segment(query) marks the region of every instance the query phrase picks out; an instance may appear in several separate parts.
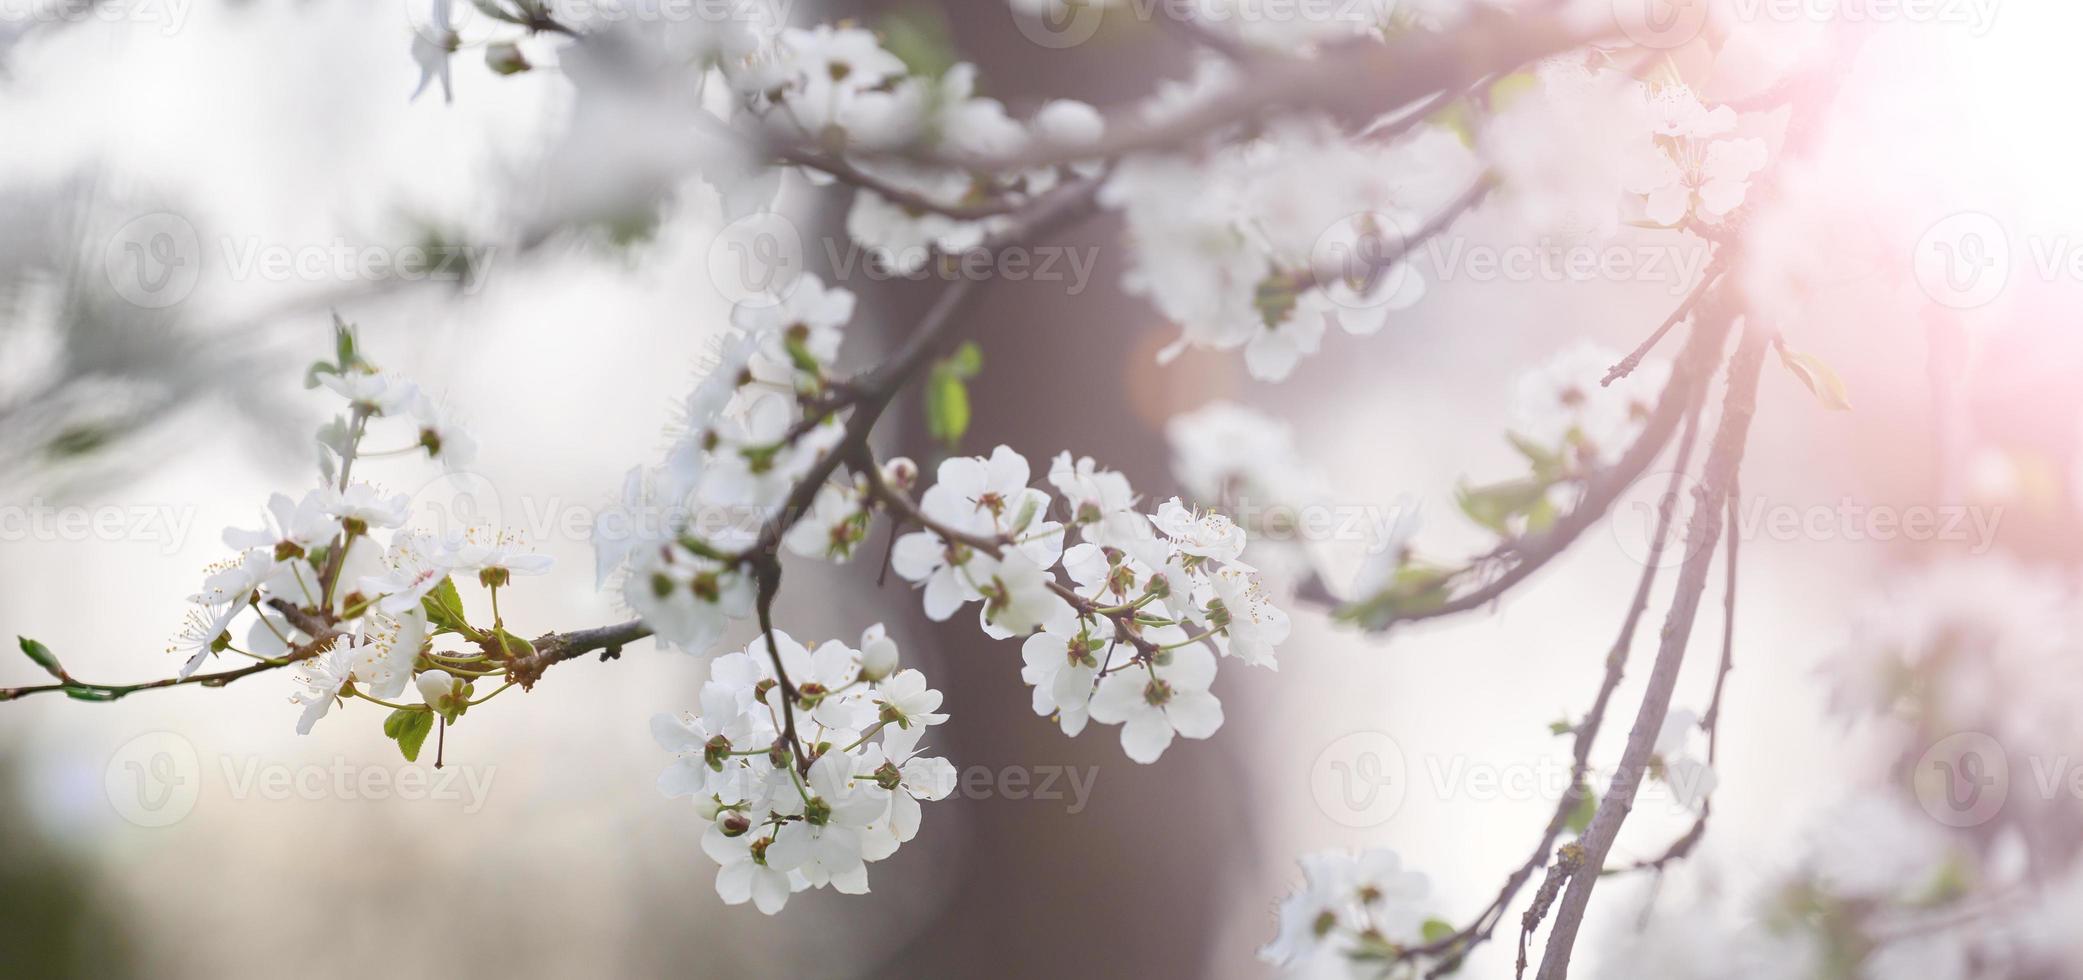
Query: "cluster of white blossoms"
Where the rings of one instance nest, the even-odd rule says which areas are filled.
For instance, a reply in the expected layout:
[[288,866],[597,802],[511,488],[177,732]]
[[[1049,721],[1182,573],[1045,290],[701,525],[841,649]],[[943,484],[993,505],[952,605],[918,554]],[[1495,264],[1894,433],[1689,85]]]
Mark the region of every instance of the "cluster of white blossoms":
[[1614,463],[1642,431],[1671,372],[1668,361],[1647,357],[1629,373],[1608,385],[1602,381],[1610,369],[1623,358],[1622,353],[1587,340],[1568,347],[1520,377],[1516,387],[1512,431],[1578,469],[1587,470]]
[[2069,662],[2083,645],[2083,620],[2078,620],[2075,590],[2060,579],[2005,559],[1944,560],[1890,577],[1854,610],[1849,641],[1825,666],[1835,711],[1852,721],[1880,720],[1921,752],[1916,742],[1962,731],[1984,732],[2021,752],[2065,753],[2083,734],[2077,709],[2083,706],[2083,677],[2050,666]]
[[[664,642],[690,653],[706,653],[722,638],[730,622],[751,616],[756,589],[744,555],[798,484],[844,434],[836,412],[812,408],[827,394],[829,370],[855,306],[853,294],[805,275],[778,302],[748,301],[735,308],[731,330],[717,345],[715,361],[682,405],[683,425],[658,464],[634,468],[626,475],[621,501],[596,517],[593,539],[601,584],[620,577],[622,596]],[[829,515],[831,504],[821,498],[819,508]]]
[[[660,776],[659,787],[668,798],[691,797],[705,822],[701,847],[718,865],[716,892],[728,904],[751,902],[763,913],[777,914],[792,893],[824,885],[851,895],[868,891],[866,864],[888,857],[920,830],[921,802],[944,799],[955,787],[956,771],[945,759],[921,755],[921,740],[948,716],[938,713],[942,698],[916,669],[898,669],[899,651],[879,623],[863,633],[857,649],[834,639],[810,649],[778,629],[744,649],[713,659],[695,713],[656,716],[651,724],[658,744],[678,757]],[[787,735],[791,711],[807,760],[800,758]],[[787,685],[773,667],[776,656],[787,673]]]
[[996,639],[1022,637],[1023,677],[1033,688],[1033,709],[1075,736],[1091,721],[1122,726],[1121,740],[1127,756],[1144,764],[1158,759],[1176,735],[1205,739],[1222,725],[1222,707],[1210,690],[1221,656],[1273,669],[1277,647],[1289,635],[1289,618],[1265,593],[1253,568],[1241,561],[1247,533],[1223,515],[1192,511],[1174,497],[1146,516],[1125,477],[1065,452],[1052,462],[1047,479],[1062,497],[1061,521],[1051,519],[1054,501],[1047,491],[1031,486],[1029,464],[1021,455],[1002,445],[989,457],[959,457],[945,461],[918,505],[921,529],[897,538],[890,557],[892,570],[920,587],[927,617],[944,621],[975,601],[982,632]]
[[[1300,116],[1274,123],[1262,140],[1220,146],[1203,154],[1135,157],[1123,162],[1102,192],[1102,202],[1123,212],[1134,261],[1124,285],[1183,328],[1181,339],[1162,354],[1166,360],[1188,347],[1241,351],[1254,378],[1284,380],[1304,356],[1317,353],[1328,326],[1364,336],[1381,330],[1390,312],[1408,308],[1424,297],[1425,281],[1402,253],[1426,218],[1474,180],[1478,172],[1468,147],[1451,128],[1425,124],[1404,136],[1385,140],[1347,134],[1325,120]],[[1157,119],[1233,81],[1232,69],[1205,62],[1191,84],[1162,92],[1148,113]]]
[[[475,641],[493,635],[467,625],[450,577],[472,576],[495,595],[516,576],[547,573],[552,559],[533,552],[519,536],[481,523],[436,532],[414,528],[410,498],[347,478],[356,458],[422,454],[453,467],[474,450],[474,441],[414,383],[376,370],[356,353],[352,333],[342,326],[339,361],[314,366],[311,378],[345,399],[347,412],[319,432],[328,482],[296,499],[282,492],[270,497],[260,528],[227,528],[222,538],[239,556],[211,568],[172,650],[185,658],[177,677],[186,680],[213,658],[241,658],[256,667],[294,663],[295,687],[291,700],[303,709],[296,730],[306,733],[344,698],[360,697],[427,717],[420,733],[436,714],[451,722],[468,706],[469,679],[491,673],[488,653],[434,654],[429,641],[437,632],[455,632]],[[376,452],[364,450],[361,442],[371,432],[396,432],[408,444]],[[389,705],[416,682],[422,697],[420,706]]]
[[1303,885],[1282,900],[1277,911],[1278,933],[1258,954],[1262,960],[1281,967],[1283,975],[1300,977],[1367,976],[1379,971],[1403,950],[1452,932],[1444,923],[1429,917],[1430,882],[1423,873],[1406,869],[1394,850],[1375,849],[1359,853],[1327,851],[1302,856]]
[[2083,913],[2083,866],[2061,855],[2033,855],[2015,834],[1950,830],[1902,795],[1900,786],[1867,787],[1822,809],[1788,835],[1786,849],[1759,849],[1763,862],[1746,861],[1741,874],[1724,874],[1711,862],[1674,879],[1639,915],[1616,915],[1594,976],[1620,978],[1651,976],[1693,980],[1739,977],[1857,977],[1869,980],[1964,980],[1992,976],[2073,976],[2083,969],[2083,949],[2074,940],[2074,924]]
[[1683,80],[1661,70],[1645,81],[1593,55],[1574,54],[1545,60],[1533,70],[1531,84],[1514,86],[1482,128],[1478,146],[1502,179],[1502,197],[1513,216],[1531,230],[1593,240],[1611,237],[1624,221],[1641,220],[1655,226],[1679,226],[1691,219],[1717,225],[1746,200],[1750,178],[1766,164],[1767,146],[1762,139],[1731,136],[1741,121],[1729,106],[1707,107]]

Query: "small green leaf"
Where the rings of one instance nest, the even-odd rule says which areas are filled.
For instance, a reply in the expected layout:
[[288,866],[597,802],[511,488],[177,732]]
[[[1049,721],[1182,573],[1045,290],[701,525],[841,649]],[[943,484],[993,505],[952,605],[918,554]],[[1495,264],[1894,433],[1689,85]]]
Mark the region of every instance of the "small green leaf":
[[315,389],[321,384],[320,378],[325,375],[336,375],[340,372],[334,364],[323,361],[315,361],[307,369],[304,379],[304,388],[309,389]]
[[511,633],[502,627],[493,631],[492,636],[499,645],[499,649],[510,657],[518,657],[531,656],[535,653],[535,649],[529,641]]
[[354,327],[343,320],[336,312],[333,316],[334,333],[337,369],[343,373],[356,367],[360,362],[357,340]]
[[1500,110],[1521,97],[1539,91],[1541,87],[1538,77],[1532,71],[1522,71],[1503,76],[1491,84],[1488,94],[1489,104],[1492,111]]
[[1505,437],[1515,450],[1528,460],[1534,474],[1539,477],[1552,477],[1565,469],[1567,460],[1563,452],[1543,446],[1517,433],[1507,432]]
[[1429,611],[1443,604],[1449,596],[1453,573],[1424,565],[1410,564],[1397,569],[1389,585],[1374,595],[1362,598],[1339,609],[1334,615],[1338,619],[1371,630],[1384,628],[1405,616]]
[[964,380],[973,379],[982,371],[983,359],[980,347],[973,341],[965,341],[956,351],[942,362],[943,368]]
[[422,747],[434,724],[434,717],[431,711],[421,708],[395,710],[386,719],[383,726],[385,735],[397,742],[402,754],[407,761],[416,761]]
[[1456,499],[1461,509],[1472,521],[1501,535],[1511,534],[1512,518],[1531,513],[1544,499],[1549,487],[1549,481],[1529,478],[1477,487],[1459,486],[1456,491]]
[[1458,931],[1452,924],[1437,918],[1424,921],[1421,926],[1421,939],[1427,944],[1439,942],[1452,936]]
[[1575,730],[1575,726],[1566,719],[1559,719],[1550,723],[1549,728],[1552,735],[1559,736],[1570,734]]
[[936,368],[926,384],[925,403],[929,435],[953,449],[958,446],[970,423],[971,411],[965,381],[952,371]]
[[458,591],[451,578],[446,578],[422,599],[422,605],[437,633],[446,632],[475,635],[476,630],[467,623]]
[[1580,787],[1582,794],[1566,821],[1565,827],[1573,833],[1581,835],[1589,827],[1598,808],[1598,801],[1596,793],[1587,787]]
[[952,33],[944,14],[932,6],[914,3],[882,18],[879,24],[883,47],[902,62],[911,74],[936,80],[959,61]]
[[86,702],[112,702],[123,696],[117,692],[101,688],[78,686],[67,686],[63,689],[67,697],[76,700]]
[[34,662],[54,677],[62,681],[69,680],[54,654],[44,644],[31,638],[18,636],[18,640],[21,650]]
[[1272,330],[1287,321],[1298,307],[1301,291],[1293,278],[1275,273],[1259,283],[1254,296],[1254,306],[1266,327]]
[[1848,411],[1851,407],[1846,389],[1842,381],[1832,368],[1816,356],[1797,352],[1781,346],[1780,357],[1783,365],[1790,371],[1829,409],[1835,411]]

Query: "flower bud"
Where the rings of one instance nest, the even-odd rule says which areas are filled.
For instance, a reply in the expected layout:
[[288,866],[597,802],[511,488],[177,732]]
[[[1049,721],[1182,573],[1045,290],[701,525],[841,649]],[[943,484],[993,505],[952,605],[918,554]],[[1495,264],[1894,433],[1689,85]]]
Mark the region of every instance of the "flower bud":
[[883,473],[885,480],[897,489],[909,492],[916,483],[918,475],[917,465],[908,457],[895,457],[883,463]]
[[512,42],[500,42],[489,45],[486,50],[486,63],[491,70],[500,75],[511,75],[526,71],[532,67],[519,50],[518,45]]
[[891,675],[898,667],[900,660],[900,652],[895,642],[887,637],[881,624],[869,628],[863,635],[861,654],[861,677],[870,682],[878,682]]

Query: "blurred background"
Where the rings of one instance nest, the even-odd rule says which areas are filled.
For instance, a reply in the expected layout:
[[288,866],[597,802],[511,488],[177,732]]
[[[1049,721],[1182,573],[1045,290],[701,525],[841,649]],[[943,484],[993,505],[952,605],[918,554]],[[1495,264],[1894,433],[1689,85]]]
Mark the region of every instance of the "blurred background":
[[[45,697],[0,705],[0,967],[17,976],[350,976],[542,975],[1061,976],[1251,977],[1300,852],[1391,845],[1429,874],[1449,919],[1473,915],[1532,845],[1564,782],[1568,745],[1546,726],[1584,710],[1638,572],[1638,538],[1603,527],[1498,610],[1369,638],[1300,611],[1278,673],[1224,671],[1225,729],[1136,767],[1106,731],[1070,741],[1029,710],[1016,647],[925,622],[902,583],[796,561],[776,618],[797,637],[848,637],[880,618],[949,699],[937,746],[966,780],[862,897],[806,892],[778,919],[717,901],[693,814],[652,787],[664,763],[646,719],[693,704],[702,665],[641,642],[615,662],[560,666],[532,694],[499,699],[450,735],[443,772],[404,763],[365,710],[299,738],[280,678],[86,704]],[[502,79],[459,57],[453,105],[413,91],[412,10],[396,3],[254,2],[0,27],[0,506],[0,630],[43,639],[82,677],[147,680],[179,666],[165,648],[227,525],[253,526],[270,491],[302,492],[316,467],[308,436],[331,408],[299,385],[304,364],[326,352],[332,311],[361,326],[372,359],[421,381],[462,411],[483,449],[468,478],[370,466],[367,477],[426,504],[487,501],[559,560],[557,572],[514,589],[506,613],[524,635],[623,620],[615,596],[594,591],[586,529],[631,464],[650,458],[730,310],[709,272],[722,209],[697,180],[659,184],[655,226],[620,233],[530,234],[578,174],[614,156],[556,69]],[[1749,533],[1713,825],[1701,853],[1719,875],[1763,875],[1802,817],[1839,797],[1858,743],[1827,717],[1817,667],[1845,643],[1845,611],[1888,565],[1940,552],[2007,551],[2063,565],[2076,558],[2073,280],[2019,277],[2002,305],[1941,318],[1854,257],[1786,329],[1844,374],[1857,410],[1828,414],[1784,371],[1768,373],[1743,493],[1792,511],[1975,504],[1991,534],[1924,542],[1867,540],[1842,520],[1787,535]],[[969,449],[1008,444],[1038,462],[1066,448],[1125,471],[1148,500],[1172,493],[1164,419],[1222,398],[1286,419],[1341,506],[1386,508],[1407,493],[1427,511],[1426,548],[1451,555],[1484,545],[1454,514],[1455,481],[1507,473],[1513,379],[1583,337],[1631,348],[1683,293],[1671,283],[1434,281],[1428,299],[1373,338],[1335,336],[1284,385],[1251,382],[1234,356],[1153,357],[1176,331],[1117,287],[1125,259],[1105,217],[1057,237],[1099,256],[1091,283],[999,282],[972,311],[985,355]],[[1010,107],[1062,96],[1115,105],[1186,69],[1177,38],[1136,24],[1069,51],[1028,43],[1002,3],[950,3],[850,10],[857,18],[941,33]],[[1876,45],[1838,112],[1845,145],[1895,142],[1844,158],[1847,174],[1889,155],[1914,169],[2041,174],[2070,148],[1971,140],[1951,155],[1914,156],[1940,138],[1888,107],[1934,55],[1916,38]],[[279,274],[246,259],[270,250],[417,244],[483,247],[467,281],[413,282],[320,264]],[[196,280],[175,302],[137,304],[109,274],[111,243],[135,240],[138,221],[193,236]],[[844,281],[863,296],[843,362],[869,363],[932,297],[933,283]],[[2068,216],[1992,175],[1972,205],[2052,234]],[[1955,413],[1935,415],[1929,340],[1969,333],[1982,356],[1947,388]],[[1647,857],[1691,820],[1669,799],[1645,798],[1619,849]],[[805,228],[836,234],[841,214],[816,188],[792,181],[781,200]],[[933,458],[916,405],[884,423],[885,453]],[[1960,209],[1907,178],[1890,183],[1914,226]],[[1704,705],[1713,663],[1693,657],[1678,701]],[[1633,903],[1597,904],[1586,958]],[[2019,43],[2042,32],[2028,6],[1997,25]],[[1920,104],[1969,128],[1970,95]],[[1501,975],[1509,941],[1485,948],[1469,975]],[[1472,243],[1510,240],[1491,214],[1466,225]],[[33,683],[32,664],[0,661],[0,683]]]

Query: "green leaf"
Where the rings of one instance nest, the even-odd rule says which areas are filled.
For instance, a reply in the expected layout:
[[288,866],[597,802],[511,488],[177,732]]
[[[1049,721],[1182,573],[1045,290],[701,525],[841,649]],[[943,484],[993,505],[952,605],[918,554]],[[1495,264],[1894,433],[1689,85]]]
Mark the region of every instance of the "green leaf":
[[1427,919],[1421,926],[1421,935],[1422,941],[1428,944],[1442,941],[1453,935],[1458,931],[1452,924],[1440,919]]
[[354,327],[344,321],[336,312],[333,316],[336,362],[338,371],[343,373],[354,368],[361,360],[358,351],[358,345]]
[[1833,369],[1826,363],[1813,355],[1796,352],[1781,346],[1780,355],[1782,364],[1790,371],[1829,409],[1835,411],[1848,411],[1851,407],[1845,385]]
[[394,710],[386,719],[383,726],[385,735],[397,742],[402,754],[407,761],[416,761],[427,737],[433,729],[434,719],[432,712],[423,708]]
[[87,423],[83,423],[66,428],[51,439],[44,447],[44,452],[50,457],[56,459],[69,459],[85,456],[105,447],[120,434],[115,429]]
[[64,688],[64,692],[68,698],[85,702],[112,702],[123,696],[117,692],[101,688],[78,686],[69,686]]
[[323,361],[315,361],[307,369],[304,379],[304,388],[309,389],[316,389],[320,384],[321,375],[339,375],[339,370],[334,364]]
[[1579,799],[1566,821],[1565,827],[1573,833],[1581,835],[1589,827],[1598,808],[1598,801],[1596,793],[1587,787],[1581,787],[1583,795]]
[[1500,110],[1522,97],[1538,91],[1541,87],[1538,77],[1531,71],[1522,71],[1503,76],[1490,85],[1488,94],[1489,104],[1492,111]]
[[936,368],[927,382],[925,393],[925,406],[929,434],[952,449],[957,447],[970,424],[971,412],[965,381],[952,371]]
[[944,369],[965,380],[973,379],[982,371],[983,359],[980,347],[973,341],[965,341],[955,352],[941,362]]
[[1543,477],[1552,477],[1565,469],[1567,461],[1564,452],[1543,446],[1517,433],[1507,432],[1505,437],[1515,450],[1528,460],[1534,474]]
[[69,680],[56,657],[43,643],[27,637],[17,636],[21,650],[34,662],[52,676],[62,681]]
[[1547,480],[1527,478],[1479,487],[1459,486],[1456,491],[1456,499],[1461,509],[1472,521],[1501,535],[1512,534],[1510,524],[1513,518],[1531,513],[1544,499],[1550,484]]
[[1355,624],[1365,629],[1381,629],[1406,616],[1431,610],[1444,603],[1449,596],[1453,573],[1424,565],[1410,564],[1397,569],[1389,585],[1373,596],[1364,597],[1338,610],[1335,614],[1336,619]]
[[1559,719],[1550,723],[1549,728],[1552,735],[1559,736],[1570,734],[1575,730],[1575,726],[1566,719]]
[[883,36],[883,47],[902,61],[910,73],[931,79],[940,77],[960,60],[945,16],[936,8],[922,4],[912,4],[881,19],[878,32]]
[[1270,276],[1258,285],[1254,296],[1254,306],[1266,327],[1272,330],[1287,321],[1297,309],[1301,292],[1292,278],[1277,273]]
[[446,578],[422,599],[422,605],[437,633],[446,632],[475,635],[475,629],[468,624],[457,588],[452,579]]
[[1543,494],[1525,514],[1525,531],[1530,534],[1543,532],[1549,529],[1561,515],[1559,510],[1548,495]]
[[499,644],[499,649],[509,656],[514,657],[532,656],[536,651],[531,642],[510,632],[502,627],[493,631],[492,636]]

